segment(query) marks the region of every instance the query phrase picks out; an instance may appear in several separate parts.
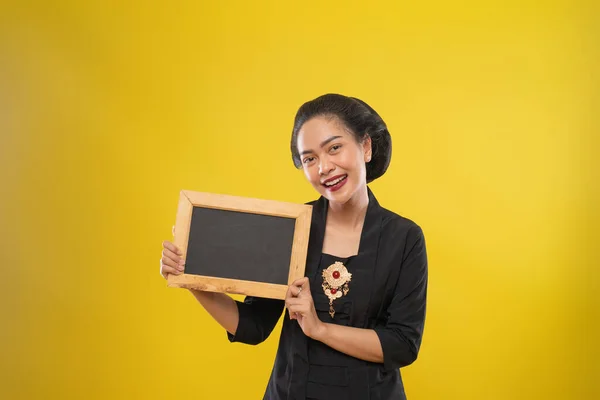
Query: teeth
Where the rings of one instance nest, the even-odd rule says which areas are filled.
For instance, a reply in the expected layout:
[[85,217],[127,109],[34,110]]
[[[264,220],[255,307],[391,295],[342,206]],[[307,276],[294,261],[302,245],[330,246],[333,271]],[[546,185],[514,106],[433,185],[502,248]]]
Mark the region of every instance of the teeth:
[[324,185],[329,186],[333,186],[338,183],[342,180],[345,179],[346,176],[342,176],[344,177],[341,177],[333,181],[329,182],[328,182]]

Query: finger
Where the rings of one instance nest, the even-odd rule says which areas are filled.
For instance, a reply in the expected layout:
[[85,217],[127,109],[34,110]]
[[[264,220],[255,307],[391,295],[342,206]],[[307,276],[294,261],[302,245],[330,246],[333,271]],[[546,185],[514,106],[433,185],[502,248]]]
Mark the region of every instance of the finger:
[[163,264],[163,266],[161,272],[164,274],[168,274],[179,275],[183,274],[183,272],[176,269]]
[[291,285],[291,286],[288,287],[288,292],[287,290],[286,298],[297,298],[304,289],[300,287]]
[[290,298],[285,301],[286,308],[290,309],[289,308],[289,307],[298,305],[303,304],[307,302],[307,300],[303,299],[294,298]]
[[171,242],[169,241],[164,241],[163,243],[163,247],[179,255],[181,255],[183,254],[180,249]]
[[309,280],[308,278],[302,278],[301,280],[297,280],[291,285],[292,289],[292,292],[294,296],[299,298],[312,297],[311,294]]
[[162,276],[166,279],[168,279],[168,275],[171,274],[178,275],[182,273],[182,271],[180,271],[174,268],[164,264],[163,260],[161,258],[160,263],[160,272]]
[[170,259],[177,264],[182,265],[182,267],[185,263],[185,260],[180,256],[174,253],[166,248],[164,248],[162,253],[163,257],[166,257]]
[[185,267],[185,265],[183,265],[170,258],[163,256],[161,259],[163,265],[176,269],[182,272],[184,271]]
[[185,264],[185,259],[184,261],[182,257],[177,256],[165,249],[162,254],[162,258],[166,264],[176,267],[177,266],[182,266],[182,268]]
[[289,309],[288,312],[290,320],[293,320],[297,318],[297,315],[294,313],[289,312]]
[[307,311],[307,307],[303,304],[299,304],[301,305],[293,305],[288,308],[288,310],[290,313],[291,314],[296,313],[300,315],[302,315],[306,313]]
[[298,288],[294,286],[288,286],[288,289],[286,293],[286,299],[291,298],[297,297],[296,296],[296,294],[298,290]]
[[309,286],[309,279],[308,277],[304,277],[299,279],[298,279],[293,282],[292,285],[293,286],[305,288]]

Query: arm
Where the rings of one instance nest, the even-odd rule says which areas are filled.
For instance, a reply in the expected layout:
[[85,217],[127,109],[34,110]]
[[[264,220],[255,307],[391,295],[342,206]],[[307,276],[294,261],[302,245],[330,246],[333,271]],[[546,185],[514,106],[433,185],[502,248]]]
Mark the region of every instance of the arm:
[[205,309],[225,330],[231,334],[235,334],[239,323],[239,312],[235,300],[223,293],[208,292],[191,289],[189,290],[197,300]]
[[403,257],[401,269],[392,300],[384,316],[387,323],[383,326],[374,327],[374,330],[378,336],[383,350],[385,368],[389,370],[396,369],[409,365],[417,359],[423,333],[425,318],[428,275],[428,266],[424,236],[421,228],[417,226],[409,234],[407,240],[408,253]]
[[[226,294],[201,291],[189,289],[196,299],[219,324],[227,331],[229,340],[252,344],[258,344],[267,338],[276,324],[283,309],[283,301],[250,297],[246,297],[244,303],[235,301]],[[184,262],[181,251],[172,243],[168,241],[163,241],[163,252],[160,263],[162,276],[167,279],[169,274],[179,275],[184,272]]]
[[228,339],[232,342],[238,342],[255,345],[260,343],[267,339],[274,328],[282,313],[284,305],[284,300],[246,296],[243,302],[235,301],[239,316],[239,321],[235,334],[228,333]]
[[309,281],[306,277],[294,282],[288,289],[286,297],[286,304],[291,319],[296,319],[305,335],[315,340],[320,341],[336,350],[357,358],[368,361],[383,363],[384,359],[382,347],[378,336],[374,330],[343,326],[322,322],[317,315],[311,293]]
[[329,323],[323,323],[322,329],[313,339],[318,340],[338,351],[362,360],[378,363],[383,363],[384,359],[382,347],[378,336],[374,330],[343,326]]
[[[239,314],[234,300],[228,296],[222,293],[207,292],[191,289],[189,289],[196,299],[218,323],[230,333],[235,333],[237,329],[239,321]],[[170,274],[179,275],[183,273],[185,264],[182,251],[169,241],[164,241],[162,256],[160,260],[160,273],[166,280]],[[173,225],[173,235],[175,228]]]
[[228,333],[228,339],[232,342],[239,342],[256,345],[267,339],[278,321],[283,309],[284,304],[282,300],[269,299],[247,296],[243,302],[236,301],[224,293],[217,293],[194,290],[190,289],[190,291],[198,301],[207,311]]
[[[386,324],[372,329],[355,328],[326,323],[319,320],[314,309],[307,277],[296,281],[288,292],[286,303],[290,312],[290,318],[297,320],[306,335],[348,355],[367,361],[383,363],[386,369],[397,369],[408,365],[416,360],[421,341],[424,323],[427,282],[427,263],[424,238],[421,229],[417,228],[414,235],[409,235],[407,242],[408,251],[401,264],[401,269],[391,302],[386,311]],[[299,288],[306,289],[299,292]]]

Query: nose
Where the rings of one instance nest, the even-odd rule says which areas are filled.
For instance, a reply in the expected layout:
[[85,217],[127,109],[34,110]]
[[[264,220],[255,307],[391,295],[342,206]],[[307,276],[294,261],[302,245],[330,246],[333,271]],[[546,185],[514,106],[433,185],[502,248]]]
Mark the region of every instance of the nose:
[[329,174],[334,168],[333,164],[329,162],[328,158],[326,157],[322,157],[320,158],[319,167],[319,175],[323,176]]

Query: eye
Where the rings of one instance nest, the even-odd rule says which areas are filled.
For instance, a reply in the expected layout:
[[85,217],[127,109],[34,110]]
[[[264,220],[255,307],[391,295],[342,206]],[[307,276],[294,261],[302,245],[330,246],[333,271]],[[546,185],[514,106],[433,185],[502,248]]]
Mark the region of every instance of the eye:
[[334,145],[330,148],[330,152],[334,152],[340,149],[343,146],[340,144],[336,144]]
[[307,164],[313,161],[314,159],[314,157],[306,157],[303,161],[304,164]]

